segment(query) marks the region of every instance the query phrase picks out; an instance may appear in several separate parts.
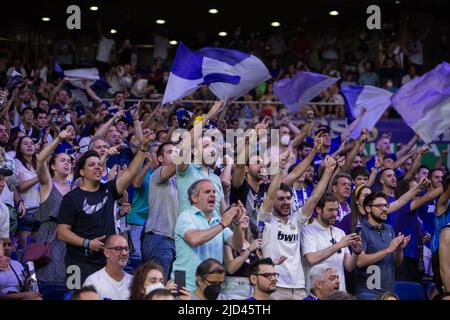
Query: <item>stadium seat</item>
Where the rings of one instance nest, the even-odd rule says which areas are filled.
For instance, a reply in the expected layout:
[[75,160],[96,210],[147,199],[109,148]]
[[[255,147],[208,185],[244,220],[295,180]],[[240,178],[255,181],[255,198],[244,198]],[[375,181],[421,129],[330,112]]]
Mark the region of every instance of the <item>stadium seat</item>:
[[399,296],[400,300],[426,300],[428,299],[426,291],[422,284],[414,282],[400,281],[396,281],[395,284],[395,293]]
[[39,291],[42,295],[44,300],[64,300],[64,297],[68,290],[65,283],[41,282],[39,285]]
[[130,257],[127,265],[124,269],[124,271],[130,274],[131,274],[137,269],[141,262],[141,260],[139,259],[134,258]]

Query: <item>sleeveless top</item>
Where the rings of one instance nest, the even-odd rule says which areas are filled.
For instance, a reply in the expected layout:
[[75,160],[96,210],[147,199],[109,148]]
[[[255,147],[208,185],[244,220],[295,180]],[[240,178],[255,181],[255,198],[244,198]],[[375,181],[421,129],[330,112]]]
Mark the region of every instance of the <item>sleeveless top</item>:
[[62,202],[63,196],[60,192],[55,186],[53,182],[51,191],[48,197],[45,201],[40,204],[36,219],[42,223],[52,220],[56,220],[58,216],[61,202]]
[[[252,252],[247,259],[236,272],[232,274],[226,273],[226,276],[235,277],[249,277],[251,273],[250,270],[251,265],[255,262],[258,258],[255,252]],[[240,253],[233,249],[232,248],[232,252],[233,258],[236,258],[240,256]]]
[[450,223],[450,204],[447,208],[446,212],[440,215],[435,217],[435,231],[431,241],[431,247],[432,253],[438,252],[439,246],[439,240],[441,231],[446,225]]

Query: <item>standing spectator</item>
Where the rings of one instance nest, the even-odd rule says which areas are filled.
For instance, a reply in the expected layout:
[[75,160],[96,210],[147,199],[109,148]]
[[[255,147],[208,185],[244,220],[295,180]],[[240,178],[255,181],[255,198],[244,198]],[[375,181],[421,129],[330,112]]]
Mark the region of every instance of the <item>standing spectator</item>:
[[351,212],[350,206],[347,201],[351,196],[352,182],[351,176],[347,174],[338,174],[333,178],[332,185],[332,190],[339,202],[338,205],[338,213],[336,221],[336,227],[341,229],[348,230],[348,226],[344,225],[344,222],[347,222],[349,220],[343,220],[345,216],[349,215]]
[[[449,203],[450,197],[450,175],[446,175],[444,179],[443,186],[444,193],[439,198],[436,204],[436,216],[435,220],[436,222],[435,231],[433,235],[431,244],[432,256],[432,262],[434,281],[439,292],[443,292],[443,285],[445,285],[445,291],[449,291],[448,272],[443,270],[448,264],[448,257],[443,249],[448,248],[448,234],[447,227],[450,222],[450,207]],[[444,248],[440,249],[440,239],[445,239]],[[445,230],[444,235],[440,234]],[[445,278],[441,277],[443,273]]]
[[249,220],[248,216],[243,216],[240,223],[236,228],[242,229],[245,235],[243,250],[236,250],[225,244],[224,251],[224,263],[227,273],[225,279],[225,283],[221,293],[225,295],[228,300],[242,300],[249,297],[252,289],[249,280],[251,265],[254,262],[258,260],[257,250],[261,249],[262,239],[253,239],[250,234],[249,225]]
[[23,78],[25,78],[27,77],[27,73],[24,67],[21,59],[15,59],[12,66],[11,67],[7,69],[6,74],[9,78],[11,75],[14,71],[15,71],[21,74]]
[[100,71],[103,75],[109,68],[109,65],[111,58],[114,53],[115,44],[115,40],[112,39],[110,33],[106,32],[107,33],[103,32],[101,25],[99,20],[97,27],[98,27],[99,37],[98,49],[96,57],[97,64]]
[[173,270],[186,270],[186,282],[187,288],[191,291],[195,289],[195,270],[201,262],[209,257],[213,258],[219,261],[223,261],[224,244],[226,243],[236,250],[242,250],[243,246],[243,231],[237,228],[234,233],[228,228],[231,224],[235,216],[240,217],[243,213],[239,207],[233,206],[224,212],[221,217],[215,210],[216,196],[214,184],[210,180],[203,179],[195,182],[189,187],[188,196],[191,203],[191,207],[181,212],[176,222],[175,234],[176,254],[176,258],[173,266]]
[[36,158],[35,145],[32,139],[27,136],[25,136],[19,139],[16,150],[16,156],[15,163],[18,174],[17,175],[16,187],[21,200],[23,201],[26,211],[25,215],[19,216],[18,223],[19,248],[25,248],[27,243],[27,237],[38,231],[39,223],[36,219],[36,214],[38,210],[40,201],[39,189],[39,185],[36,170]]
[[[361,224],[362,251],[358,257],[357,262],[356,282],[355,285],[357,295],[359,299],[368,300],[374,299],[377,295],[385,291],[393,291],[395,278],[395,267],[401,264],[403,257],[403,250],[410,240],[410,236],[406,237],[400,233],[396,238],[393,227],[385,223],[386,222],[389,203],[387,197],[382,193],[376,192],[368,195],[365,199],[363,205],[368,217],[368,219]],[[376,273],[381,279],[374,284],[380,283],[380,287],[372,289],[369,277],[373,272],[367,268],[373,265],[377,266],[380,271]]]
[[335,268],[327,264],[320,264],[312,267],[309,273],[309,283],[311,284],[310,295],[303,300],[310,300],[314,301],[319,300],[323,300],[329,296],[332,293],[340,290],[340,284],[341,280],[338,273]]
[[49,282],[64,282],[66,275],[64,260],[66,252],[66,244],[56,238],[58,213],[64,195],[70,191],[71,187],[67,180],[72,171],[72,165],[70,156],[66,153],[60,152],[52,154],[59,143],[67,137],[69,131],[61,131],[54,141],[43,149],[37,157],[37,176],[40,186],[39,190],[40,196],[40,203],[36,218],[41,223],[38,231],[37,242],[46,242],[50,244],[51,255],[52,259],[48,265],[38,268],[37,275],[40,281]]
[[106,258],[106,266],[100,270],[90,275],[83,284],[83,286],[93,286],[97,289],[100,296],[103,300],[128,300],[130,293],[130,287],[133,277],[129,274],[123,271],[127,264],[129,256],[129,249],[127,240],[123,237],[119,235],[113,235],[106,238],[105,243],[104,254]]
[[157,158],[159,166],[153,173],[150,178],[149,185],[148,204],[148,216],[142,236],[141,249],[143,262],[152,261],[159,263],[163,267],[165,280],[171,275],[172,264],[175,258],[175,229],[177,218],[179,214],[178,198],[176,178],[174,177],[176,170],[175,165],[172,160],[172,154],[174,146],[171,142],[159,145],[157,152]]
[[169,43],[169,39],[167,37],[167,32],[163,31],[165,32],[156,32],[153,37],[154,43],[153,58],[156,60],[161,60],[161,62],[163,62],[167,60],[168,56]]
[[[325,190],[332,173],[336,167],[336,162],[330,158],[327,158],[327,168],[311,197],[308,199],[303,207],[296,211],[292,211],[291,206],[291,200],[293,193],[292,189],[288,184],[281,184],[284,167],[287,162],[288,154],[287,152],[280,155],[280,170],[272,179],[267,196],[262,205],[258,220],[264,222],[262,252],[265,257],[271,257],[276,263],[275,271],[280,274],[276,292],[271,296],[276,300],[300,300],[306,297],[305,281],[301,259],[301,243],[300,238],[301,232],[310,217],[315,206]],[[286,260],[280,264],[280,259]]]
[[440,278],[442,282],[442,291],[448,293],[450,290],[450,253],[449,255],[450,249],[450,224],[448,224],[442,228],[440,236],[439,259],[439,266]]
[[431,26],[429,26],[421,33],[417,30],[413,31],[412,35],[408,41],[407,47],[407,51],[410,63],[415,67],[419,75],[423,72],[423,43],[427,37],[431,30]]
[[277,288],[277,281],[279,274],[275,272],[274,265],[271,258],[266,258],[264,259],[257,260],[251,265],[250,274],[250,283],[253,289],[253,294],[246,300],[271,300],[271,294],[275,292]]
[[266,43],[266,47],[270,48],[269,49],[269,56],[273,58],[275,57],[277,58],[281,58],[284,53],[286,49],[286,44],[282,36],[281,32],[277,32],[270,37],[269,38]]
[[[355,232],[346,236],[344,231],[334,226],[337,220],[337,214],[339,210],[339,202],[337,197],[331,193],[326,193],[317,204],[315,209],[318,214],[317,218],[310,224],[305,227],[302,233],[302,252],[308,264],[307,269],[314,266],[327,264],[332,266],[337,272],[340,282],[340,291],[346,291],[345,278],[345,270],[350,273],[356,266],[357,255],[361,254],[361,239]],[[348,248],[351,244],[353,253],[350,253]],[[314,283],[309,283],[309,287],[314,285]]]
[[373,62],[367,60],[364,64],[364,72],[360,74],[358,81],[359,85],[366,85],[379,86],[380,84],[380,80],[376,72],[373,71]]
[[58,238],[67,243],[67,251],[65,259],[66,266],[77,265],[81,268],[81,280],[83,281],[91,274],[101,269],[105,263],[105,258],[101,252],[105,246],[103,242],[107,236],[115,234],[116,230],[114,212],[115,201],[119,199],[135,177],[143,162],[149,144],[152,138],[151,134],[147,133],[139,151],[130,165],[119,177],[104,184],[100,183],[102,176],[102,167],[98,153],[94,151],[88,151],[78,159],[74,179],[81,177],[79,187],[66,194],[63,199],[58,218]]
[[34,126],[34,121],[35,119],[33,109],[30,107],[26,107],[20,111],[21,120],[21,124],[17,127],[13,128],[11,131],[11,135],[13,135],[17,133],[17,131],[20,131],[24,133],[29,137],[32,139],[35,144],[39,142],[41,135],[40,131],[36,128]]

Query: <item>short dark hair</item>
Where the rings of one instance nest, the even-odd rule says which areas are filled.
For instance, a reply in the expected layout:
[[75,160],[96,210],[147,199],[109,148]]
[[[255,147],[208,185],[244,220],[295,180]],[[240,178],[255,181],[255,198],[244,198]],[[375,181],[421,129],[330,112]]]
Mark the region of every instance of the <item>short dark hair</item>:
[[159,145],[156,153],[157,157],[163,156],[164,151],[164,147],[167,145],[171,145],[173,146],[175,145],[171,142],[165,142],[167,143],[163,143]]
[[38,109],[37,107],[34,111],[34,117],[37,118],[39,114],[43,114],[48,115],[48,113],[44,110],[43,109],[38,107]]
[[326,192],[320,199],[317,203],[316,208],[318,208],[323,209],[326,203],[329,202],[334,202],[339,201],[337,197],[334,193],[330,192]]
[[92,150],[88,150],[88,151],[80,156],[77,160],[74,173],[74,180],[75,180],[81,177],[80,174],[81,169],[83,169],[88,158],[92,157],[96,157],[100,159],[100,156],[96,151]]
[[356,166],[358,167],[354,167],[350,172],[350,174],[353,180],[355,180],[358,176],[369,177],[370,175],[369,171],[365,167],[361,166]]
[[90,292],[99,294],[98,293],[98,292],[94,286],[93,285],[89,285],[77,290],[75,290],[71,298],[71,300],[80,300],[80,298],[81,294]]
[[351,183],[352,181],[352,177],[348,174],[344,173],[340,173],[340,174],[335,175],[332,182],[332,186],[336,186],[338,183],[339,179],[344,178],[348,179]]
[[447,190],[450,185],[450,174],[446,174],[443,178],[443,189],[444,191]]
[[117,95],[120,94],[124,94],[124,92],[122,91],[117,91],[115,92],[114,92],[113,96],[115,99]]
[[293,196],[293,192],[291,187],[287,184],[285,183],[281,183],[279,190],[287,192],[289,192],[291,196]]
[[390,168],[386,168],[382,170],[381,171],[379,175],[380,179],[386,171],[391,170],[394,172],[395,175],[395,170]]
[[274,264],[271,258],[269,257],[270,258],[265,258],[257,260],[250,265],[250,275],[255,274],[259,272],[259,266],[262,265],[269,265],[274,266]]
[[432,169],[429,173],[429,178],[431,178],[434,172],[439,171],[441,171],[443,173],[445,172],[440,168],[436,168]]
[[312,143],[306,141],[304,142],[303,142],[299,145],[298,150],[302,150],[307,147],[312,148],[313,148],[313,147]]
[[34,116],[34,112],[32,108],[30,107],[27,107],[23,108],[20,112],[20,116],[24,116],[22,115],[26,112],[24,111],[31,110],[33,113]]
[[197,268],[196,271],[196,276],[199,276],[203,278],[210,274],[220,273],[221,274],[225,272],[225,269],[223,265],[217,260],[213,258],[208,258],[200,263]]
[[380,198],[382,198],[388,201],[387,197],[384,193],[380,192],[372,192],[366,196],[363,202],[363,205],[364,209],[368,206],[372,205],[375,199]]
[[426,170],[430,171],[430,169],[427,165],[423,164],[419,166],[418,171],[420,171],[422,169],[428,169]]

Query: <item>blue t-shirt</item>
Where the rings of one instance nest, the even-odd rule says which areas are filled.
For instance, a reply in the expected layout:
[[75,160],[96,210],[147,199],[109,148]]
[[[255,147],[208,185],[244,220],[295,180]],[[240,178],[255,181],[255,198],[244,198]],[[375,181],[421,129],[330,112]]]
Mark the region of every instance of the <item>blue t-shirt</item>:
[[149,193],[149,183],[150,177],[154,170],[150,168],[148,171],[140,188],[136,189],[136,191],[134,195],[132,204],[131,209],[131,213],[126,216],[126,221],[130,224],[134,224],[142,226],[144,225],[149,213],[148,197]]
[[[370,172],[375,165],[376,154],[366,163],[366,167],[369,171]],[[397,162],[397,157],[395,153],[393,153],[388,156],[395,162],[396,160]],[[400,174],[401,176],[401,171],[397,171],[396,169],[396,174]]]
[[422,233],[422,227],[418,218],[417,210],[410,211],[410,208],[412,200],[405,205],[401,208],[395,212],[396,216],[394,228],[396,235],[400,232],[405,236],[411,236],[411,239],[408,244],[403,250],[404,256],[414,259],[418,259],[418,239],[417,235]]
[[[318,152],[315,156],[313,160],[313,164],[315,169],[316,174],[322,162],[325,158],[326,156],[335,152],[338,150],[341,144],[341,137],[339,134],[339,136],[332,138],[331,141],[330,147],[328,152]],[[306,141],[311,144],[314,144],[314,140],[312,138],[308,137],[307,136]]]
[[[395,211],[388,214],[387,219],[385,223],[393,227],[394,226],[396,225],[396,216],[398,211]],[[387,196],[387,200],[389,204],[396,201],[396,199],[395,197]]]
[[435,231],[435,220],[436,202],[436,198],[417,209],[420,220],[421,219],[423,226],[423,230],[431,235],[433,235]]
[[306,188],[296,189],[295,190],[297,195],[298,201],[298,205],[299,207],[303,207],[306,201],[311,195],[313,191],[314,187],[314,186],[312,183],[308,185],[307,186]]

